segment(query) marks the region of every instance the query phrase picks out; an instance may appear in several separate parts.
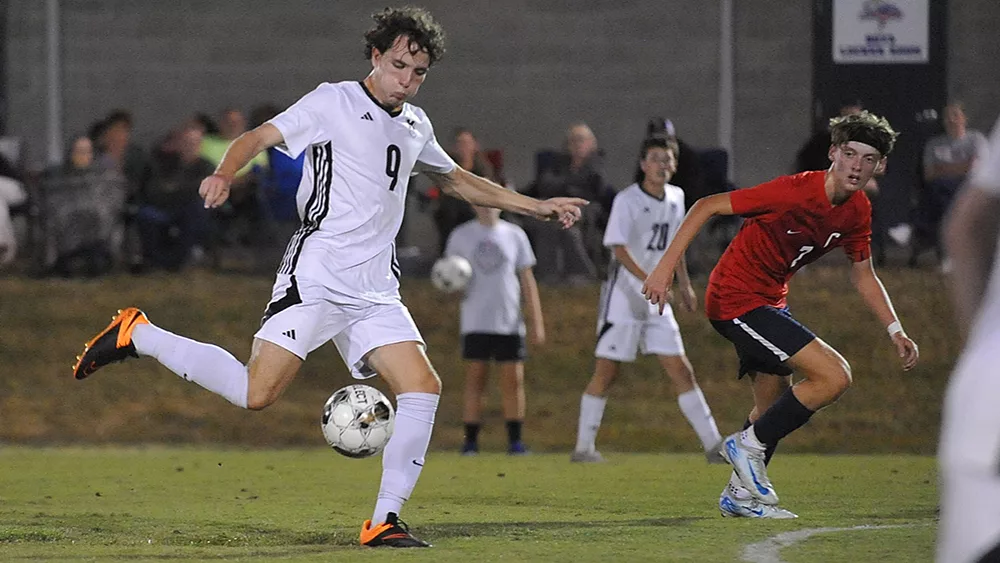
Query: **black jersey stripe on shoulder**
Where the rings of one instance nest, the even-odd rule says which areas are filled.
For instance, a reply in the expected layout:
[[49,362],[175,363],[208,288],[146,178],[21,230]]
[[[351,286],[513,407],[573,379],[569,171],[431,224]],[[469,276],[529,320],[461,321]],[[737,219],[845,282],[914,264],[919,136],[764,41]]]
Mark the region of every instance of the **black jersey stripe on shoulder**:
[[313,191],[307,204],[302,225],[297,230],[290,241],[283,258],[279,273],[290,274],[294,272],[306,238],[319,229],[320,225],[329,211],[333,176],[333,166],[332,143],[328,142],[322,145],[312,147],[313,179]]

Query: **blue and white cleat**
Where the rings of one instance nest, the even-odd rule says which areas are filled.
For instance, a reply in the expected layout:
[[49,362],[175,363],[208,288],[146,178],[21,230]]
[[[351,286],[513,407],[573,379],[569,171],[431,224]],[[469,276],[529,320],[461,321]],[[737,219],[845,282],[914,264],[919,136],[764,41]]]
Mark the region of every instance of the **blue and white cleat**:
[[743,442],[740,431],[727,437],[723,441],[721,452],[726,461],[733,467],[744,487],[748,489],[755,498],[765,505],[778,505],[778,496],[767,476],[764,451],[747,445]]
[[737,517],[771,519],[790,519],[799,518],[796,514],[780,507],[762,504],[750,495],[749,491],[744,490],[742,496],[734,492],[728,484],[719,498],[719,509],[723,517]]

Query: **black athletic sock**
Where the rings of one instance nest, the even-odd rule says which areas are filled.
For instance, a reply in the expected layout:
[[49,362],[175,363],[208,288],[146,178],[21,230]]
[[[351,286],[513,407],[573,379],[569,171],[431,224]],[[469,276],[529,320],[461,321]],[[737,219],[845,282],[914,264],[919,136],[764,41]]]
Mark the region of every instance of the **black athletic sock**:
[[[768,465],[775,452],[777,446],[777,442],[773,444],[765,444],[765,465]],[[747,418],[741,430],[745,430],[753,424]]]
[[473,444],[477,443],[479,431],[481,426],[479,423],[465,423],[465,439],[466,443],[471,443]]
[[779,440],[805,424],[814,413],[799,402],[790,387],[753,425],[754,433],[759,441],[766,446],[776,445]]
[[513,444],[521,441],[522,437],[522,421],[518,420],[509,420],[505,422],[508,435],[509,443]]

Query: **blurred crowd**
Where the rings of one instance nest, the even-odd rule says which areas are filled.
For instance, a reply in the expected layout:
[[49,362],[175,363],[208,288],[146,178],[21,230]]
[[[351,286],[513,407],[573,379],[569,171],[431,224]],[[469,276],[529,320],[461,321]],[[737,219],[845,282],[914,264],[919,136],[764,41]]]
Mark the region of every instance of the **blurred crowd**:
[[[68,138],[64,163],[38,173],[27,173],[0,149],[0,269],[22,255],[32,273],[43,276],[94,277],[117,270],[140,274],[156,270],[178,271],[195,264],[220,269],[228,256],[243,256],[251,269],[270,273],[290,235],[299,224],[295,195],[301,177],[302,157],[294,160],[272,147],[238,172],[229,201],[219,209],[206,210],[198,194],[199,182],[214,170],[232,139],[275,116],[281,109],[263,104],[246,114],[239,108],[227,108],[216,116],[194,114],[146,148],[133,141],[134,120],[128,111],[115,110],[92,125],[86,133]],[[535,197],[575,196],[591,200],[582,221],[567,231],[548,223],[505,217],[525,228],[538,259],[536,274],[540,283],[574,285],[593,283],[601,277],[610,259],[601,240],[614,195],[626,186],[612,183],[604,170],[604,152],[594,131],[583,121],[568,124],[561,147],[536,151],[533,180],[519,190]],[[914,186],[910,222],[877,228],[873,236],[874,256],[884,262],[887,239],[909,250],[908,264],[916,266],[921,255],[932,249],[938,264],[948,267],[937,237],[941,220],[986,139],[980,132],[967,128],[965,111],[959,102],[951,102],[941,111],[940,134],[929,139],[923,150],[920,185]],[[677,170],[670,183],[683,188],[688,208],[700,197],[733,189],[724,149],[692,147],[681,138],[670,120],[654,116],[636,136],[659,134],[673,138],[680,147]],[[468,203],[442,195],[435,186],[411,186],[415,204],[432,218],[439,243],[419,257],[424,266],[439,255],[451,230],[475,216]],[[459,166],[513,189],[505,174],[503,149],[483,149],[472,129],[461,127],[442,140]],[[737,218],[721,218],[693,244],[688,261],[694,274],[706,274],[739,226]],[[794,172],[828,168],[829,131],[820,126],[798,152]],[[879,181],[875,180],[865,189],[873,201],[878,224]],[[862,110],[862,102],[850,99],[842,104],[841,115]],[[400,252],[405,267],[419,251]]]

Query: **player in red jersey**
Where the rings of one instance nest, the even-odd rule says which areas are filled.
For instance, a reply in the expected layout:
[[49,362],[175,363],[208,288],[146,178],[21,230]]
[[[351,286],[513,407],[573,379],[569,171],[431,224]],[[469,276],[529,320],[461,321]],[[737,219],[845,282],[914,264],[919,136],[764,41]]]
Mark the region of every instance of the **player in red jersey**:
[[[722,453],[736,470],[719,501],[724,516],[791,518],[796,515],[776,507],[778,499],[765,470],[779,440],[806,423],[816,411],[836,401],[851,385],[851,369],[845,358],[789,315],[786,304],[789,279],[802,267],[841,246],[851,261],[850,279],[865,303],[887,330],[906,371],[916,366],[918,347],[903,331],[886,291],[874,271],[870,254],[871,204],[862,190],[873,175],[883,168],[897,136],[886,119],[865,112],[831,120],[830,169],[781,177],[752,188],[702,198],[692,207],[656,268],[648,276],[642,290],[648,300],[663,307],[670,299],[675,269],[686,248],[708,219],[716,215],[744,215],[746,221],[711,273],[706,294],[706,312],[714,328],[734,344],[740,360],[739,376],[751,376],[754,405],[743,431],[723,439]],[[802,377],[793,386],[790,377],[793,371]]]

